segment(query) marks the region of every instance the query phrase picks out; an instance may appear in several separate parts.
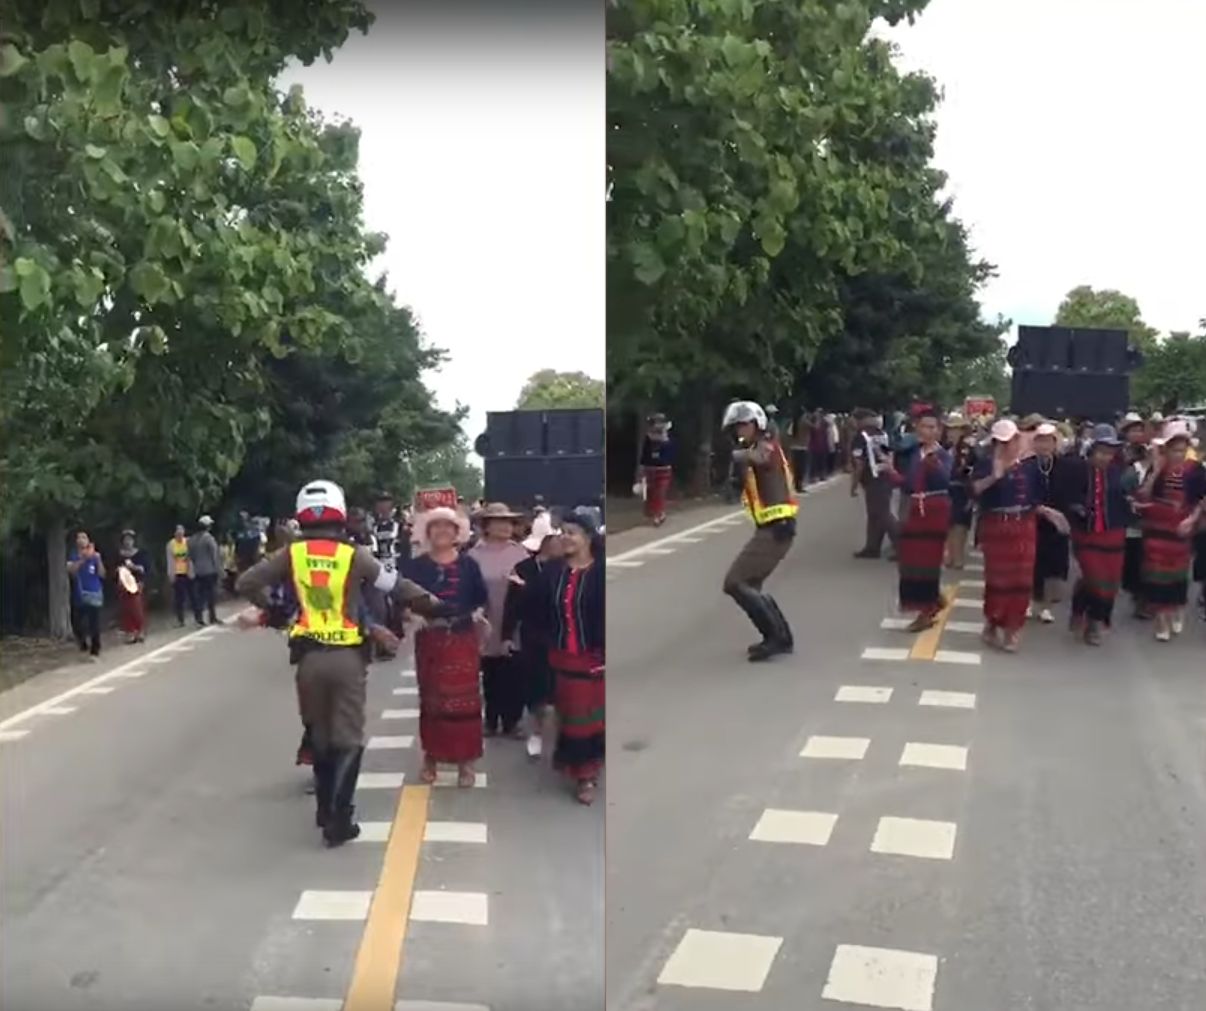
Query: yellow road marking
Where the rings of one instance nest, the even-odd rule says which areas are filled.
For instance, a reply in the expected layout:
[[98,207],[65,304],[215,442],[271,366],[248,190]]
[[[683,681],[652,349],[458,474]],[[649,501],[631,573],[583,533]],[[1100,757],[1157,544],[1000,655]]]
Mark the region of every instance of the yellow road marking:
[[933,626],[918,636],[910,652],[910,660],[934,660],[944,630],[952,609],[953,601],[958,591],[959,583],[943,588],[943,593],[946,604],[939,613]]
[[382,870],[365,925],[343,1011],[392,1011],[396,1002],[396,993],[420,852],[428,817],[430,786],[409,786],[402,789],[387,846]]

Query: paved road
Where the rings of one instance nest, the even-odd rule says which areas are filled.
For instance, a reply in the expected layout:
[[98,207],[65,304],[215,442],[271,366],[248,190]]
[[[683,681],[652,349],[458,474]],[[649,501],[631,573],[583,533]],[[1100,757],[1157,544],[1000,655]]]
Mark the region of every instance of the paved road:
[[1206,630],[1195,618],[1181,641],[1162,647],[1129,620],[1101,651],[1074,644],[1060,625],[1030,628],[1020,656],[984,655],[977,637],[977,572],[965,571],[943,631],[916,642],[894,628],[894,571],[887,563],[855,562],[863,511],[841,484],[805,499],[798,544],[771,586],[796,628],[796,656],[753,668],[741,657],[752,631],[719,590],[719,578],[748,531],[736,518],[636,551],[617,537],[610,549],[630,566],[613,570],[609,587],[610,798],[607,829],[608,1007],[612,1011],[771,1011],[877,1007],[946,1011],[1182,1011],[1206,1006],[1206,693],[1202,664]]
[[[387,982],[399,946],[361,940],[394,920],[406,938],[396,995],[356,1007],[384,1011],[399,997],[401,1011],[593,1011],[602,1007],[602,805],[583,810],[549,769],[530,766],[519,742],[489,742],[480,790],[403,788],[421,815],[410,854],[405,841],[415,822],[395,823],[401,778],[412,785],[418,771],[414,679],[405,662],[374,666],[370,680],[370,746],[357,802],[366,837],[338,851],[325,851],[313,826],[305,775],[291,764],[299,730],[283,642],[271,633],[215,630],[180,638],[161,652],[136,652],[134,663],[51,676],[42,689],[23,685],[23,703],[49,703],[23,719],[0,709],[0,814],[5,828],[0,857],[0,1006],[7,1011],[191,1011],[338,1011],[354,977]],[[413,906],[394,901],[413,890]]]

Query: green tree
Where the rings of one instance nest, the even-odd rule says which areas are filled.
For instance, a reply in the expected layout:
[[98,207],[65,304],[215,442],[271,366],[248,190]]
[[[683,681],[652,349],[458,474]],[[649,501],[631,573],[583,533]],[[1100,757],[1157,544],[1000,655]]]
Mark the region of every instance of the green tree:
[[604,408],[606,404],[605,383],[601,380],[597,380],[582,372],[566,373],[548,369],[535,372],[528,380],[519,395],[516,410],[543,410],[563,408]]
[[409,499],[417,489],[448,486],[455,487],[459,495],[467,501],[474,501],[482,496],[482,469],[470,460],[468,440],[462,435],[458,435],[456,439],[436,449],[418,453],[403,462],[404,473],[402,483],[404,496]]
[[1146,411],[1160,411],[1170,414],[1182,408],[1199,406],[1206,402],[1206,327],[1194,336],[1186,332],[1174,332],[1156,343],[1147,351],[1144,363],[1132,379],[1131,398],[1133,404]]
[[[608,412],[640,413],[654,406],[696,414],[679,432],[713,430],[720,405],[734,394],[764,399],[822,398],[835,406],[853,398],[852,381],[878,386],[885,397],[928,383],[953,362],[986,355],[999,331],[980,321],[976,293],[992,268],[971,256],[964,231],[938,196],[946,180],[931,167],[937,87],[926,75],[899,73],[891,45],[870,34],[876,18],[895,23],[924,9],[925,0],[771,3],[758,0],[702,0],[691,5],[637,0],[614,7],[609,16],[608,159]],[[710,439],[700,439],[697,472],[706,474]],[[907,319],[895,319],[896,299],[907,299]]]
[[1112,289],[1095,290],[1091,286],[1083,285],[1070,290],[1057,309],[1055,324],[1060,326],[1128,330],[1131,343],[1146,353],[1155,345],[1158,331],[1144,323],[1138,302],[1134,298]]
[[[297,6],[262,0],[217,8],[200,0],[164,6],[143,0],[10,0],[0,52],[0,161],[0,421],[6,436],[0,454],[0,526],[45,532],[52,583],[51,631],[66,632],[67,598],[63,561],[64,522],[86,512],[90,524],[146,512],[194,516],[201,504],[219,501],[246,463],[248,452],[289,421],[288,400],[314,391],[304,377],[290,390],[289,358],[351,371],[373,356],[372,335],[399,325],[391,298],[363,272],[385,243],[363,227],[357,132],[350,125],[328,125],[306,106],[299,89],[282,96],[272,83],[288,61],[329,57],[352,31],[366,31],[372,18],[358,0]],[[384,429],[395,438],[408,417],[428,416],[411,379],[406,405]],[[345,428],[332,437],[332,456],[348,466],[362,447]],[[446,418],[433,418],[425,431],[448,427]]]

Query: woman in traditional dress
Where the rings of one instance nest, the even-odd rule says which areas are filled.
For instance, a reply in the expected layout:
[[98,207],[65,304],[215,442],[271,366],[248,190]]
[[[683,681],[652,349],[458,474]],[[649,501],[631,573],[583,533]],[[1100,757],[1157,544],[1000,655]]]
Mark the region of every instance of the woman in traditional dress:
[[1192,544],[1190,539],[1200,517],[1206,482],[1201,464],[1187,459],[1192,436],[1187,426],[1179,422],[1170,422],[1165,428],[1163,436],[1153,442],[1158,454],[1150,471],[1135,496],[1134,505],[1143,521],[1143,600],[1156,622],[1156,640],[1165,642],[1182,633],[1192,558]]
[[149,569],[149,559],[147,552],[137,546],[135,531],[126,529],[121,535],[120,558],[117,575],[119,606],[119,624],[126,637],[127,645],[145,642],[146,628],[145,584]]
[[[1060,529],[1044,514],[1038,519],[1036,531],[1036,553],[1033,577],[1033,604],[1028,614],[1032,615],[1037,609],[1037,617],[1044,625],[1056,621],[1051,606],[1061,601],[1069,573],[1069,531]],[[1061,492],[1066,470],[1066,461],[1058,452],[1058,430],[1054,424],[1044,422],[1035,427],[1033,445],[1037,468],[1041,503],[1055,512],[1062,502]]]
[[947,417],[945,424],[945,444],[952,457],[951,480],[950,485],[951,519],[945,551],[945,562],[953,570],[962,570],[965,564],[967,544],[974,517],[974,506],[971,488],[971,481],[976,455],[976,442],[970,425],[961,414],[953,413]]
[[[540,605],[546,608],[552,622],[549,661],[555,678],[554,703],[558,721],[558,736],[552,763],[575,783],[578,802],[588,805],[593,802],[605,754],[605,589],[603,540],[594,517],[583,508],[562,517],[563,558],[547,564],[536,586]],[[522,586],[527,584],[516,574],[511,581]]]
[[671,424],[664,414],[656,413],[647,419],[647,431],[642,444],[640,463],[641,480],[644,486],[645,502],[645,514],[655,527],[661,526],[666,520],[668,499],[672,483],[675,446],[670,437]]
[[889,472],[904,498],[904,514],[899,537],[898,559],[899,577],[899,603],[902,611],[915,613],[916,617],[908,627],[909,632],[918,633],[932,627],[942,608],[941,577],[946,543],[951,520],[950,490],[952,455],[939,442],[941,427],[937,415],[926,411],[915,420],[914,431],[919,444],[909,456],[905,473]]
[[473,787],[475,780],[474,764],[483,754],[482,696],[479,678],[480,658],[480,629],[485,623],[484,611],[489,597],[478,563],[458,549],[469,534],[467,518],[453,509],[439,508],[420,513],[415,519],[415,532],[424,552],[404,564],[404,575],[444,602],[457,605],[456,618],[428,621],[415,635],[415,662],[420,701],[420,740],[424,755],[422,781],[434,783],[439,762],[458,766],[458,786]]
[[986,644],[1013,652],[1018,650],[1031,595],[1035,558],[1038,516],[1042,516],[1061,529],[1067,530],[1067,522],[1062,515],[1042,503],[1037,460],[1033,455],[1026,456],[1027,447],[1015,422],[1003,418],[991,428],[992,454],[977,464],[973,477],[973,489],[981,511],[978,534],[985,561],[984,626],[982,636]]
[[1076,475],[1069,482],[1063,508],[1072,523],[1072,542],[1080,574],[1073,591],[1070,628],[1091,645],[1100,645],[1105,631],[1111,626],[1114,602],[1121,583],[1127,526],[1132,515],[1128,497],[1134,482],[1125,472],[1118,451],[1121,444],[1112,425],[1102,424],[1094,427],[1090,435],[1088,457],[1076,460]]

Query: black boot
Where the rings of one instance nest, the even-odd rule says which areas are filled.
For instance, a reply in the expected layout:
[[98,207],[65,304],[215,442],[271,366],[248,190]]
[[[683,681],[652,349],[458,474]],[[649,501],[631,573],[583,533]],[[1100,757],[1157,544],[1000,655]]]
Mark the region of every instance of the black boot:
[[790,627],[777,602],[773,597],[764,594],[764,598],[775,619],[777,635],[785,653],[794,653],[794,637]]
[[324,828],[330,819],[334,793],[334,753],[329,750],[314,749],[313,756],[313,777],[315,801],[315,823],[318,828]]
[[364,748],[361,747],[333,752],[332,799],[329,816],[323,828],[324,840],[329,847],[336,847],[357,838],[361,829],[354,819],[354,797]]
[[747,654],[750,660],[755,662],[767,659],[784,651],[778,624],[765,596],[747,585],[739,584],[728,592],[746,614],[763,637],[762,641],[749,647]]

